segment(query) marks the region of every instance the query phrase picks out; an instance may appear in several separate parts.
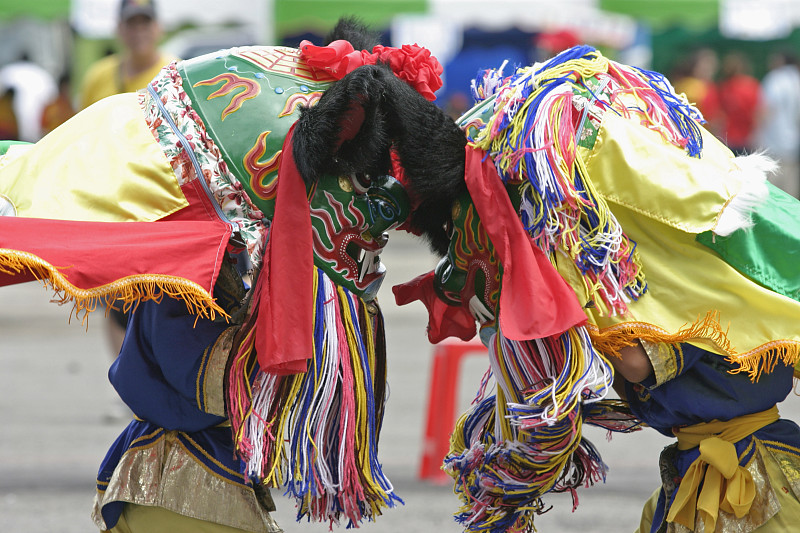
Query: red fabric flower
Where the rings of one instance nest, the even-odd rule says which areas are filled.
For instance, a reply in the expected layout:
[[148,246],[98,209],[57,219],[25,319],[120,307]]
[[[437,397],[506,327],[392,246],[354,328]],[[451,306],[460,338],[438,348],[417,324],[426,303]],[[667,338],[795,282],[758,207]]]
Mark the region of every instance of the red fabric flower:
[[430,102],[436,99],[434,92],[442,86],[441,76],[444,68],[433,55],[426,49],[417,45],[404,45],[400,48],[387,47],[380,45],[373,48],[372,53],[365,51],[356,51],[348,41],[338,40],[326,46],[315,46],[309,41],[305,40],[300,43],[300,57],[311,67],[324,70],[336,78],[340,79],[360,66],[382,62],[388,64],[396,76],[408,83]]
[[442,86],[441,75],[443,71],[443,67],[433,55],[426,48],[415,45],[404,45],[399,49],[379,45],[373,48],[373,55],[377,55],[377,59],[388,64],[394,73],[413,87],[424,97],[431,102],[436,99],[434,92]]

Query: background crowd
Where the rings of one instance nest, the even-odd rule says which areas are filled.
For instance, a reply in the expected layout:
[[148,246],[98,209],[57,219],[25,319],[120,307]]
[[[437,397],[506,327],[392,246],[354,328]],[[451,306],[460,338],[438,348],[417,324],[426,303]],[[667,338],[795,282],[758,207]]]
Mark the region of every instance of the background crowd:
[[[610,58],[666,73],[674,86],[702,111],[708,129],[739,155],[763,150],[781,163],[773,182],[794,196],[800,196],[800,69],[790,39],[761,40],[756,50],[748,40],[708,38],[708,31],[697,34],[696,42],[684,38],[679,48],[672,45],[670,55],[654,30],[644,31],[649,24],[636,19],[633,43],[622,43],[618,32],[600,31],[577,20],[563,20],[561,28],[545,17],[547,27],[524,26],[520,20],[489,28],[462,23],[456,37],[442,38],[454,32],[412,20],[397,24],[406,15],[397,13],[394,19],[384,22],[384,36],[391,40],[412,26],[411,37],[434,51],[445,66],[445,87],[439,91],[437,103],[455,117],[473,105],[468,82],[480,69],[496,67],[507,59],[510,65],[527,64],[547,58],[570,46],[583,43],[599,47]],[[41,46],[37,63],[23,46],[16,57],[0,61],[0,138],[34,142],[80,110],[107,95],[139,89],[156,74],[161,66],[178,57],[187,58],[215,49],[248,43],[263,44],[250,32],[231,30],[209,32],[206,41],[195,39],[191,46],[175,47],[176,34],[185,34],[186,30],[164,29],[153,2],[140,0],[94,2],[115,5],[113,32],[103,38],[84,38],[76,27],[73,5],[70,38],[84,44],[65,47],[60,67],[41,61]],[[293,45],[303,38],[321,42],[324,30],[318,21],[305,27],[298,22],[272,39],[275,44]],[[286,11],[279,2],[273,2],[273,9]],[[173,43],[166,51],[159,47],[167,41]],[[202,34],[202,28],[193,27],[191,31]]]
[[800,172],[797,167],[800,153],[800,71],[795,53],[791,50],[775,50],[765,59],[766,73],[760,80],[754,76],[751,61],[739,51],[729,51],[721,57],[712,49],[702,48],[694,52],[679,64],[670,75],[677,91],[686,95],[688,100],[696,105],[706,120],[706,128],[726,143],[731,150],[740,155],[764,151],[777,160],[781,166],[773,179],[775,184],[796,197],[800,194]]

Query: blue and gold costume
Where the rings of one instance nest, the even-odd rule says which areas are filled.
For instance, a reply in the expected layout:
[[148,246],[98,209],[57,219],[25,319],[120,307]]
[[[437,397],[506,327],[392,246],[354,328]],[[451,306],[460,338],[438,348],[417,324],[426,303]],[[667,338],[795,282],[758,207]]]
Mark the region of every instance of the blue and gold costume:
[[[725,429],[748,417],[756,417],[755,425],[743,431],[746,436],[734,440],[737,465],[747,471],[753,482],[753,491],[743,498],[751,502],[746,514],[737,518],[735,512],[726,511],[721,502],[716,519],[716,531],[754,531],[769,520],[773,531],[780,531],[780,510],[791,508],[796,514],[797,498],[800,494],[800,428],[791,420],[779,419],[775,405],[784,400],[793,387],[793,367],[779,362],[771,373],[764,373],[756,382],[745,373],[735,373],[734,366],[717,355],[688,344],[682,344],[678,350],[664,345],[645,344],[655,371],[640,384],[626,383],[626,390],[631,409],[637,417],[664,435],[678,437],[678,442],[665,448],[661,456],[662,487],[653,497],[646,513],[653,513],[651,525],[649,517],[643,521],[640,533],[666,531],[692,531],[677,521],[667,524],[665,520],[669,514],[673,519],[679,514],[680,500],[679,489],[691,475],[689,471],[693,464],[718,464],[720,454],[713,451],[701,459],[704,439],[722,435]],[[701,428],[698,445],[684,441],[683,433],[693,427]],[[705,531],[715,531],[706,518]],[[697,503],[698,511],[702,510],[702,503]]]
[[[93,520],[102,531],[116,526],[126,503],[161,507],[178,514],[249,531],[269,533],[281,531],[269,514],[275,507],[267,489],[245,481],[243,462],[235,457],[231,427],[225,415],[223,377],[234,334],[239,328],[229,322],[196,317],[189,312],[185,303],[172,298],[164,298],[161,302],[143,301],[133,314],[119,355],[108,372],[111,383],[136,417],[112,445],[99,470]],[[244,294],[243,283],[231,268],[224,270],[215,288],[215,298],[229,314],[235,313]]]
[[[458,120],[468,137],[464,180],[468,194],[451,194],[450,246],[435,271],[395,291],[401,304],[420,298],[428,307],[437,336],[473,337],[472,319],[479,322],[498,389],[457,420],[444,468],[452,476],[463,505],[455,517],[472,533],[534,530],[534,517],[548,509],[542,497],[551,492],[572,492],[605,479],[607,469],[596,449],[581,436],[584,423],[622,432],[634,430],[641,420],[678,440],[661,455],[665,486],[645,510],[641,532],[794,531],[799,520],[800,428],[780,418],[776,405],[788,395],[800,358],[800,272],[797,268],[800,230],[797,201],[765,181],[775,163],[757,154],[739,158],[702,127],[702,115],[660,74],[608,60],[590,46],[576,46],[540,65],[515,69],[509,76],[500,69],[486,71],[473,85],[478,104]],[[647,383],[628,386],[632,405],[606,400],[612,377],[634,359],[637,370],[629,379],[640,380],[647,356],[627,350],[642,343],[656,373]]]

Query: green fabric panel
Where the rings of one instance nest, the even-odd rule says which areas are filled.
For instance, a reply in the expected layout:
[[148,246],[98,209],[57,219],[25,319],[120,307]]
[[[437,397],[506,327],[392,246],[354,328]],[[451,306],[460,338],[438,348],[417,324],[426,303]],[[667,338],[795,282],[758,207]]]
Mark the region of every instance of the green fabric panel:
[[719,0],[600,0],[598,6],[601,10],[629,15],[649,24],[656,28],[673,25],[700,27],[716,26],[719,18]]
[[730,265],[743,274],[761,285],[800,302],[800,201],[769,183],[769,197],[766,203],[757,209],[753,216],[754,225],[751,229],[737,231],[727,237],[713,236],[710,231],[697,235],[697,241],[717,252]]
[[320,33],[327,33],[343,15],[356,15],[367,24],[379,29],[387,27],[394,15],[404,13],[427,13],[427,0],[275,0],[274,6],[276,35],[280,38],[295,33],[307,31],[314,31]]
[[32,17],[48,19],[61,18],[65,18],[69,16],[70,10],[70,0],[36,0],[32,1],[10,0],[0,0],[0,20],[10,19],[20,17]]

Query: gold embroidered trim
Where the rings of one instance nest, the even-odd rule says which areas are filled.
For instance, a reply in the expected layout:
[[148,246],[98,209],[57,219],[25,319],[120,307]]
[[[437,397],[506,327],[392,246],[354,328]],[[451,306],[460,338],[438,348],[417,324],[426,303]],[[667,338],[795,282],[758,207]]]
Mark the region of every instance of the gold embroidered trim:
[[795,497],[800,501],[800,451],[797,447],[790,446],[784,443],[768,441],[762,441],[764,445],[768,450],[779,466],[786,478]]
[[226,416],[224,396],[224,376],[226,364],[233,344],[233,338],[238,330],[238,326],[234,326],[225,330],[217,339],[213,346],[206,350],[201,364],[201,368],[197,378],[197,399],[198,407],[208,413],[220,416]]
[[674,378],[678,373],[679,369],[676,357],[676,353],[680,348],[673,349],[673,347],[665,343],[654,343],[647,341],[641,341],[641,344],[647,355],[654,369],[656,381],[656,387]]
[[798,461],[798,464],[800,464],[800,448],[781,442],[777,441],[765,440],[761,440],[769,449],[776,449],[779,451],[795,456]]
[[[203,449],[193,440],[187,434],[183,433],[183,437],[193,445],[197,451],[201,453],[207,460],[217,465],[217,467],[231,475],[239,478],[241,483],[244,483],[244,476],[240,473],[229,468],[220,463],[216,458],[209,454]],[[208,472],[212,476],[219,477],[203,463],[199,463],[199,466]],[[178,445],[188,454],[193,457],[196,455],[191,452],[179,441],[177,441]],[[219,478],[224,480],[227,483],[231,483],[231,481],[223,478]],[[167,432],[168,439],[170,437],[169,432]]]
[[267,511],[274,508],[270,501],[260,504],[257,496],[251,487],[238,486],[208,470],[181,444],[176,431],[167,431],[163,437],[147,447],[127,450],[117,466],[105,491],[96,494],[92,517],[97,527],[103,530],[107,529],[101,513],[104,505],[117,501],[161,507],[185,516],[238,528],[257,533],[280,533],[281,529]]
[[123,303],[123,309],[127,311],[136,307],[139,302],[151,300],[159,302],[166,295],[183,300],[193,314],[206,318],[214,319],[218,314],[226,318],[230,317],[199,284],[183,278],[158,274],[142,274],[124,277],[109,284],[89,289],[82,289],[75,286],[55,267],[36,255],[16,250],[0,248],[0,273],[17,274],[27,270],[36,278],[56,292],[56,303],[62,304],[72,302],[74,307],[72,312],[83,321],[99,306],[111,307],[120,299]]

